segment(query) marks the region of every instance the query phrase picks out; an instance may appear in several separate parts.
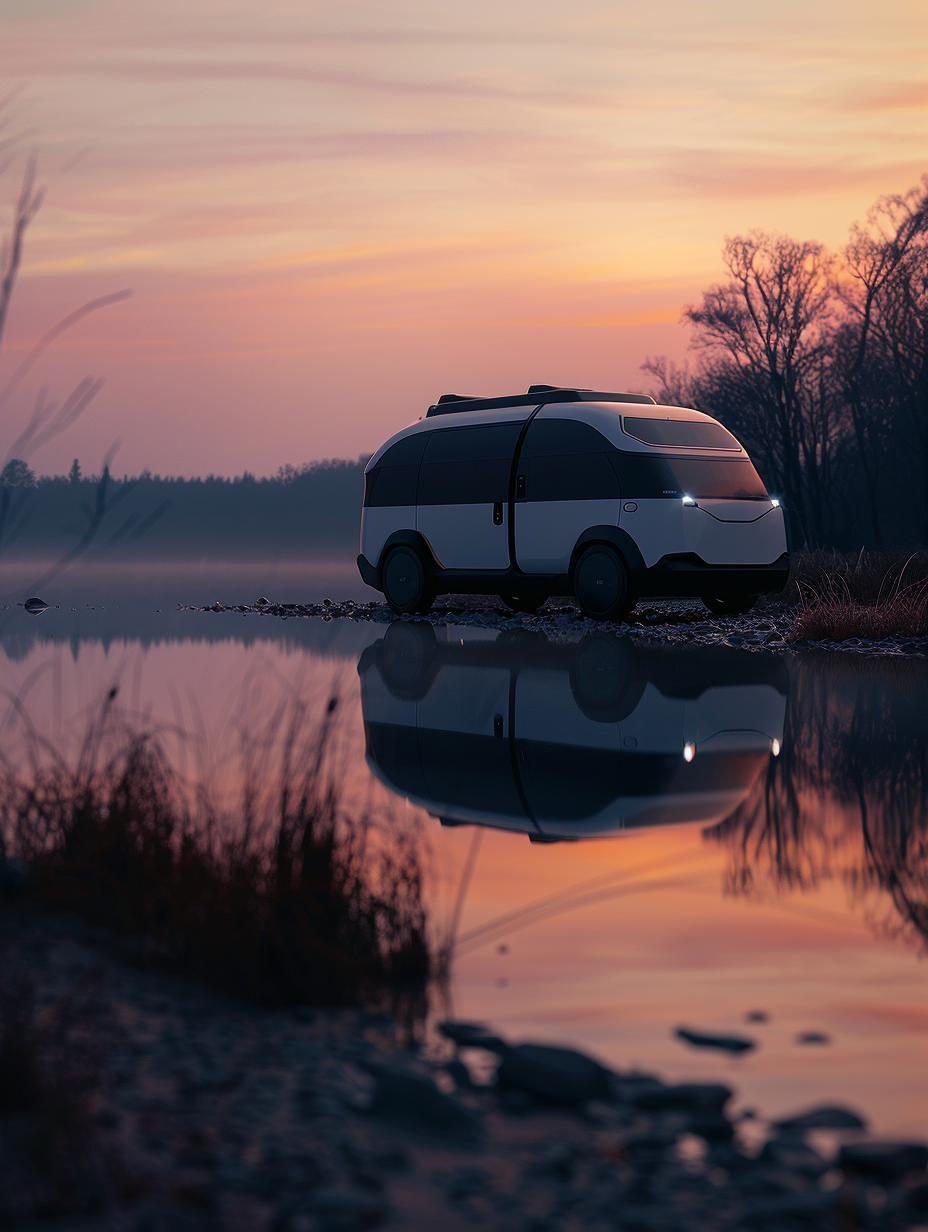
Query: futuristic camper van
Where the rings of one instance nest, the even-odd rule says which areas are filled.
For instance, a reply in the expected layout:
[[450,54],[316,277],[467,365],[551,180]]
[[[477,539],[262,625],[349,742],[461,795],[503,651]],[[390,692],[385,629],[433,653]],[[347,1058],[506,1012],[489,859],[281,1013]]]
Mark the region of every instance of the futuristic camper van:
[[760,594],[781,590],[787,580],[788,560],[783,514],[776,499],[770,497],[741,444],[720,423],[700,411],[657,405],[647,396],[533,385],[525,395],[485,398],[444,394],[423,419],[394,435],[373,455],[366,469],[358,569],[367,584],[381,591],[396,613],[426,612],[439,593],[497,594],[514,610],[533,611],[550,595],[574,595],[587,617],[620,620],[642,596],[695,596],[715,613],[747,612]]
[[730,816],[762,778],[783,739],[789,673],[781,657],[724,648],[641,648],[600,630],[573,644],[553,643],[524,631],[462,642],[459,629],[398,620],[362,655],[358,666],[368,766],[391,791],[409,799],[450,826],[472,824],[525,833],[535,843],[613,836],[636,829],[685,824],[715,825]]

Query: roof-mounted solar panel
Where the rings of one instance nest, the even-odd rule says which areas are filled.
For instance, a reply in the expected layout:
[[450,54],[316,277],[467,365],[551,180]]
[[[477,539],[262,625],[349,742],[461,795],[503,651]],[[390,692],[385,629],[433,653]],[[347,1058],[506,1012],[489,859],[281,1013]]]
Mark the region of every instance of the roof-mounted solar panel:
[[632,403],[654,405],[655,401],[651,396],[640,394],[596,391],[585,389],[559,387],[548,385],[531,385],[526,394],[486,397],[452,394],[444,394],[427,410],[427,417],[442,414],[510,408],[518,406],[587,401]]

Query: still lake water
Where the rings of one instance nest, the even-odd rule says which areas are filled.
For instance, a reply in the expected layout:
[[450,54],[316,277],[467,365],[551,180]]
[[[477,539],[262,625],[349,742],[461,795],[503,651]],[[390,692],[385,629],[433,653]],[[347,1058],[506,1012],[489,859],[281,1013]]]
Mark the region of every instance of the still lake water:
[[[106,690],[117,682],[126,717],[159,727],[184,772],[223,781],[235,774],[236,748],[294,695],[320,710],[334,691],[339,697],[347,803],[422,822],[433,919],[456,938],[451,993],[455,1015],[486,1020],[510,1037],[573,1043],[617,1066],[653,1069],[671,1080],[721,1078],[738,1088],[739,1104],[773,1117],[825,1101],[857,1107],[881,1134],[926,1136],[928,1127],[928,661],[815,654],[768,655],[720,649],[639,649],[599,633],[571,645],[486,630],[178,612],[177,602],[371,598],[351,566],[83,567],[42,588],[51,610],[36,618],[14,605],[29,590],[29,574],[10,564],[0,571],[3,704],[0,735],[4,755],[16,757],[25,715],[37,735],[72,751]],[[673,1034],[678,1027],[748,1035],[758,1046],[741,1057],[691,1049]],[[808,1032],[828,1042],[800,1043]]]

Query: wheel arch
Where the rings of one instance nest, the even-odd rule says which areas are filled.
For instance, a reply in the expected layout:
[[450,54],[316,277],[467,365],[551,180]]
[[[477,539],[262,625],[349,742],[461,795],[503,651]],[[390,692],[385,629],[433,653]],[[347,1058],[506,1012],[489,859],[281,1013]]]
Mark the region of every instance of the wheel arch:
[[419,556],[427,576],[433,576],[440,567],[426,538],[418,531],[406,529],[393,532],[385,541],[375,565],[376,579],[376,589],[382,590],[382,575],[383,565],[391,549],[397,546],[406,546],[414,549]]
[[638,591],[646,573],[647,569],[639,548],[632,537],[627,532],[616,526],[602,525],[588,528],[578,539],[572,551],[568,574],[572,587],[575,566],[579,558],[586,549],[597,544],[603,544],[611,547],[618,552],[628,570],[630,586],[633,592]]

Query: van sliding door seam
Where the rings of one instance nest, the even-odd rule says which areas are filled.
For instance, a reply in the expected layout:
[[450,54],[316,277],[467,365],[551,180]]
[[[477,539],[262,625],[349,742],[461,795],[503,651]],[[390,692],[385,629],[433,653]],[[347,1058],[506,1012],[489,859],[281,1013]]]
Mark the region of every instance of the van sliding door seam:
[[532,811],[526,794],[522,777],[518,762],[518,752],[516,744],[516,693],[519,669],[515,668],[510,674],[508,709],[509,730],[508,739],[511,768],[518,796],[526,817],[534,825],[536,833],[545,834]]
[[518,573],[522,572],[517,563],[515,535],[515,502],[517,475],[524,441],[531,423],[539,411],[547,404],[542,403],[535,407],[525,421],[518,437],[513,455],[509,485],[508,504],[509,518],[508,533],[510,566],[511,570]]

